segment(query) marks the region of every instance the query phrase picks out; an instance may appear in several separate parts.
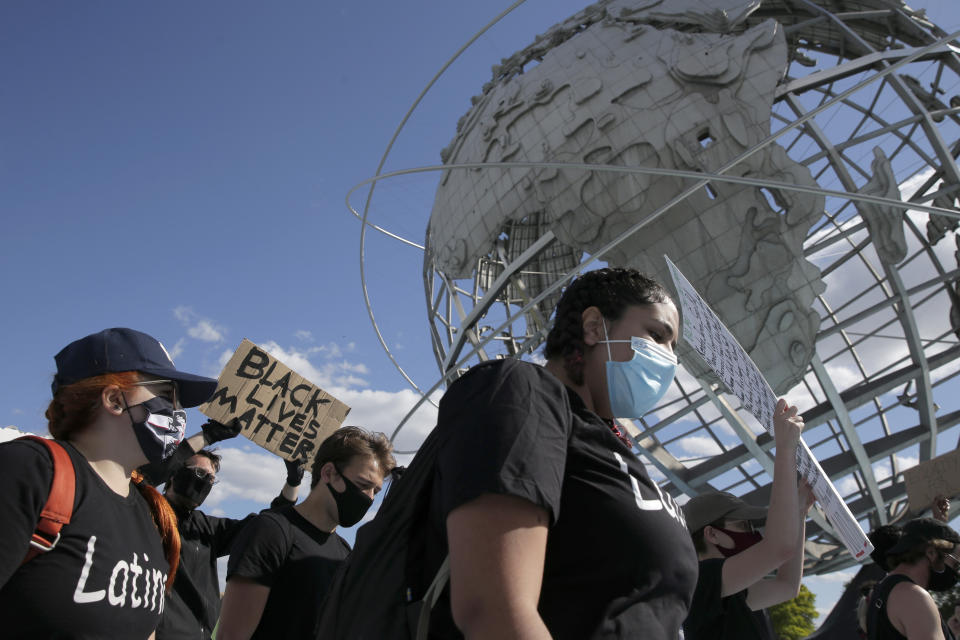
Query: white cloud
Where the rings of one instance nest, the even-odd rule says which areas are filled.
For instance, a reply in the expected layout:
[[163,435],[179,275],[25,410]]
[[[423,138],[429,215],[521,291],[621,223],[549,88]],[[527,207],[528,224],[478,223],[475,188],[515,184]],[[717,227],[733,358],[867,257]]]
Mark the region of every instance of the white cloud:
[[[335,395],[352,407],[351,413],[347,417],[345,424],[357,425],[371,430],[384,432],[389,436],[407,413],[421,397],[414,390],[388,391],[343,389]],[[395,445],[398,450],[412,450],[417,448],[436,423],[436,409],[426,401],[404,426]]]
[[[344,351],[340,346],[333,343],[319,347],[314,347],[304,350],[294,347],[285,348],[275,341],[263,342],[262,347],[273,356],[307,379],[338,397],[333,388],[367,387],[369,383],[358,375],[369,374],[368,368],[362,363],[350,362],[342,358]],[[311,356],[319,356],[323,357],[323,362],[316,363],[311,360]],[[346,350],[353,350],[348,346]]]
[[214,325],[209,320],[201,320],[194,325],[188,328],[187,332],[190,337],[207,342],[219,342],[223,340],[223,333],[221,328]]
[[26,435],[30,435],[30,433],[21,431],[16,427],[11,425],[0,429],[0,442],[5,442]]
[[169,351],[169,355],[171,359],[175,361],[184,352],[184,348],[186,340],[184,338],[180,338]]
[[294,336],[301,341],[309,342],[313,342],[314,338],[312,332],[307,330],[299,330],[294,333]]
[[364,364],[360,363],[352,363],[345,361],[339,362],[339,365],[343,370],[355,373],[364,374],[370,373],[368,369]]
[[222,341],[224,338],[225,329],[207,318],[199,316],[193,309],[187,306],[182,305],[174,308],[173,313],[175,317],[187,330],[188,336],[197,340],[216,343]]
[[[856,479],[852,473],[839,480],[834,480],[834,484],[841,496],[847,496],[859,490],[859,486]],[[889,470],[886,474],[889,475]]]
[[221,470],[218,474],[218,483],[214,486],[204,504],[204,510],[216,510],[223,501],[233,499],[248,500],[257,503],[250,510],[258,510],[269,505],[270,501],[279,494],[285,482],[286,474],[285,467],[281,458],[264,450],[248,450],[254,447],[244,442],[233,441],[230,445],[217,448],[217,453],[222,456]]
[[707,436],[688,436],[677,441],[677,444],[686,454],[699,457],[716,455],[723,452],[721,448],[714,439]]

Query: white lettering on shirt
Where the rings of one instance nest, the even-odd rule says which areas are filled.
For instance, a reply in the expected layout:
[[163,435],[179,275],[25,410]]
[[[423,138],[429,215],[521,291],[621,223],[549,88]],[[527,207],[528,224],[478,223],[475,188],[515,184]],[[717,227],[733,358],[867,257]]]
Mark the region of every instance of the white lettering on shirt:
[[[129,573],[129,566],[124,560],[119,560],[115,565],[111,574],[109,585],[109,603],[113,606],[124,606],[126,599],[126,584]],[[120,592],[118,596],[116,592],[117,578],[122,570],[123,578],[119,580]]]
[[657,499],[644,499],[641,493],[638,479],[630,473],[626,462],[618,452],[613,452],[614,457],[618,461],[620,468],[630,481],[638,508],[645,511],[651,511],[664,510],[669,515],[683,526],[686,527],[685,519],[683,515],[682,511],[671,496],[662,492],[656,483],[651,483],[657,495]]
[[165,587],[166,575],[157,569],[153,569],[152,572],[154,583],[154,595],[159,594],[159,613],[163,613],[165,598]]
[[[118,560],[112,569],[107,588],[94,591],[85,591],[95,560],[96,536],[91,536],[88,541],[84,564],[81,571],[73,597],[74,602],[78,604],[96,603],[105,599],[112,606],[122,607],[127,606],[134,608],[141,607],[162,613],[164,606],[164,590],[167,575],[161,571],[147,566],[148,556],[142,553],[142,564],[137,553],[133,554],[132,562],[128,563],[123,560]],[[142,575],[143,590],[138,593],[138,579]],[[128,580],[130,591],[129,604],[127,597]]]
[[137,578],[143,573],[143,569],[137,563],[137,554],[133,553],[133,562],[130,564],[131,580],[130,579],[131,587],[131,605],[138,608],[141,604],[141,600],[137,594]]
[[91,536],[88,542],[85,560],[73,597],[74,602],[79,604],[97,602],[103,600],[105,596],[105,590],[101,590],[89,592],[84,591],[89,574],[92,567],[96,541],[96,536]]

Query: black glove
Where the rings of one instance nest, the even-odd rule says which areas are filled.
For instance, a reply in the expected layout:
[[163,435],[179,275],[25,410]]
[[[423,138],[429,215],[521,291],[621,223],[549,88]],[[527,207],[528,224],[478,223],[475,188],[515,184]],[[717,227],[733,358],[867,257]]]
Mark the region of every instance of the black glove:
[[302,481],[304,473],[304,466],[305,460],[301,458],[293,460],[284,459],[284,464],[287,471],[287,477],[286,481],[288,485],[295,487],[299,486]]
[[233,419],[229,424],[224,424],[211,420],[209,420],[201,426],[204,438],[207,444],[210,445],[217,442],[235,437],[241,433],[242,426],[237,419]]

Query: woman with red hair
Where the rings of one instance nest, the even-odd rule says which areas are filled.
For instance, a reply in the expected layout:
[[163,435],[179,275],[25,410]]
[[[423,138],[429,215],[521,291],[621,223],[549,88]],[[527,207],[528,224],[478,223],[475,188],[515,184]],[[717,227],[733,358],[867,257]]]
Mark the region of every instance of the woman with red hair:
[[45,509],[55,475],[52,454],[44,443],[24,438],[0,445],[0,544],[0,616],[4,638],[93,637],[151,638],[164,606],[164,595],[174,579],[180,543],[175,516],[167,503],[134,469],[169,455],[183,437],[186,422],[183,407],[197,406],[215,391],[216,380],[177,371],[163,346],[151,336],[128,329],[108,329],[71,343],[56,355],[57,372],[52,385],[53,398],[46,412],[50,434],[70,458],[57,461],[58,474],[65,465],[74,477],[74,498],[68,521],[55,537],[47,533]]

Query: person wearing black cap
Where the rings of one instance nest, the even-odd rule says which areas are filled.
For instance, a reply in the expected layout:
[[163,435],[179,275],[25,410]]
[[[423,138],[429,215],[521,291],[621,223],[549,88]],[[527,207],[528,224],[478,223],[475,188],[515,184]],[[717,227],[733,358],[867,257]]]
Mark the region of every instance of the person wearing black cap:
[[[151,638],[164,606],[164,598],[176,572],[180,544],[174,514],[165,500],[134,471],[144,463],[160,461],[172,452],[183,437],[186,419],[183,408],[201,404],[216,390],[216,380],[178,371],[159,341],[132,329],[107,329],[71,343],[57,354],[52,400],[46,412],[49,432],[67,454],[74,478],[75,497],[68,522],[52,540],[41,542],[48,516],[41,513],[51,492],[55,464],[43,443],[20,439],[0,445],[0,514],[0,616],[3,638],[91,637]],[[29,550],[41,547],[44,552],[27,554]]]
[[[694,497],[684,505],[683,510],[699,558],[699,576],[688,616],[683,626],[685,640],[774,640],[773,630],[765,608],[793,598],[798,594],[802,571],[805,516],[814,500],[807,484],[797,487],[796,453],[803,422],[796,409],[780,399],[774,412],[774,430],[776,451],[769,509],[750,505],[729,493],[711,492]],[[766,522],[763,536],[757,529]],[[765,578],[775,570],[776,578]]]
[[955,555],[960,535],[946,524],[932,518],[917,518],[904,525],[899,540],[887,550],[887,565],[892,567],[888,575],[875,586],[870,596],[867,617],[867,635],[872,640],[940,640],[951,637],[933,599],[928,592],[949,590],[957,583],[960,559]]

